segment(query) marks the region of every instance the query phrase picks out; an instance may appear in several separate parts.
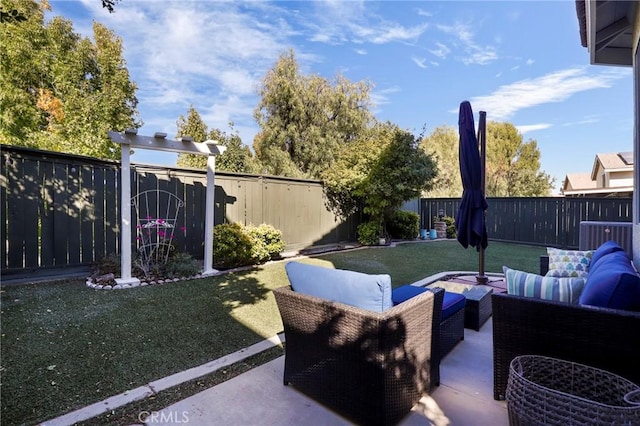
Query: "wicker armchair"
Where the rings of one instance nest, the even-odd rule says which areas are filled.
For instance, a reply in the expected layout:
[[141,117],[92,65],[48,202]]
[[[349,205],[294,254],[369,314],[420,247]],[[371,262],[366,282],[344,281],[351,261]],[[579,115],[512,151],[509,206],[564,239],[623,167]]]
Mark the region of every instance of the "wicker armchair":
[[305,394],[359,424],[395,424],[403,418],[419,400],[439,379],[439,350],[436,337],[434,349],[434,329],[439,329],[443,292],[425,292],[381,313],[377,313],[295,292],[287,286],[273,290],[284,326],[285,348],[284,385],[290,384]]
[[640,385],[640,312],[635,312],[576,305],[511,295],[494,293],[492,297],[493,317],[494,383],[494,399],[504,399],[508,380],[510,362],[518,355],[541,355],[579,363],[602,369],[621,376]]

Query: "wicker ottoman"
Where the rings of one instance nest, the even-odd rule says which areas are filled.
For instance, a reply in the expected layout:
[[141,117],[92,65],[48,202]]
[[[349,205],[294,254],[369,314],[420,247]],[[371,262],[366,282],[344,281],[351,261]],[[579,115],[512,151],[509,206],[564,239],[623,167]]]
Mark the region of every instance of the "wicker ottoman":
[[515,358],[511,361],[506,397],[510,425],[640,425],[640,387],[632,382],[610,372],[576,363],[543,356],[523,355]]

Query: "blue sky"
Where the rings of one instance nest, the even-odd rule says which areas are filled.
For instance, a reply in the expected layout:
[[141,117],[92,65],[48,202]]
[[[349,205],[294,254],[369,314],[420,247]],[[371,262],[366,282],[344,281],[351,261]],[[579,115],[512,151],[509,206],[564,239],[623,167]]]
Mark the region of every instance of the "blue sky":
[[[293,48],[303,74],[318,74],[330,80],[339,72],[352,81],[367,80],[373,84],[374,113],[379,120],[389,120],[418,135],[426,124],[427,135],[442,124],[457,127],[458,106],[464,100],[470,100],[477,120],[479,110],[487,111],[487,120],[507,121],[515,125],[527,140],[536,139],[541,153],[541,168],[555,178],[558,188],[567,173],[591,172],[596,153],[632,151],[633,85],[631,68],[590,66],[587,49],[581,46],[574,1],[383,1],[308,1],[290,2],[156,1],[122,0],[112,15],[102,8],[99,0],[51,1],[52,13],[71,19],[77,32],[90,37],[93,19],[107,26],[123,39],[124,54],[132,80],[138,84],[139,113],[144,123],[138,134],[151,135],[159,130],[175,137],[177,120],[193,104],[209,127],[229,131],[228,123],[232,120],[243,141],[250,146],[258,129],[253,117],[259,82],[283,52]],[[138,149],[132,161],[174,166],[176,155]]]

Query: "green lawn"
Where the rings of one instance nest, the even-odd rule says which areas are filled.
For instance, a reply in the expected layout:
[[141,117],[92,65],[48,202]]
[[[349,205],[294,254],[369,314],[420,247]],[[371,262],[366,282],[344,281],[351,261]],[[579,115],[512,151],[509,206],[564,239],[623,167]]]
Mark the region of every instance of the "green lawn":
[[[1,419],[3,425],[35,424],[179,371],[202,364],[250,345],[282,331],[280,318],[271,290],[288,284],[283,262],[276,262],[246,271],[184,282],[116,291],[97,291],[88,288],[81,282],[3,287],[1,295]],[[372,248],[327,254],[302,261],[370,273],[390,273],[394,287],[416,281],[429,275],[448,270],[478,270],[478,255],[474,249],[464,250],[455,240],[430,243],[402,244],[394,248]],[[502,265],[533,272],[537,271],[539,255],[545,252],[544,248],[508,244],[492,243],[486,253],[486,272],[501,272]],[[187,396],[174,391],[162,404]],[[208,381],[209,385],[219,382],[227,371]],[[204,385],[200,383],[184,391],[193,393]],[[264,357],[244,368],[269,360]],[[272,351],[271,359],[282,353]]]

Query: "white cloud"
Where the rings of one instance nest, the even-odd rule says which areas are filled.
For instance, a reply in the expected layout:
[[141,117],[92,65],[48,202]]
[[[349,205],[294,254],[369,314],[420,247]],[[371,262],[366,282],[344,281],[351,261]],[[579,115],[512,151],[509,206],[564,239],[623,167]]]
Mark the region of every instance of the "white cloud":
[[596,123],[601,121],[600,117],[593,116],[589,116],[582,120],[564,123],[563,126],[567,127],[579,125],[590,124]]
[[451,51],[449,47],[446,45],[442,43],[438,42],[435,42],[437,49],[431,49],[428,51],[437,57],[442,59],[446,59],[446,58]]
[[538,123],[540,124],[524,125],[517,125],[515,126],[518,131],[522,134],[528,133],[533,131],[546,129],[552,127],[552,124],[548,123]]
[[362,55],[366,55],[369,53],[364,49],[356,49],[354,50],[357,54]]
[[312,41],[338,45],[350,42],[359,43],[384,44],[394,42],[415,42],[426,30],[429,25],[425,23],[412,26],[405,26],[376,14],[374,8],[362,1],[345,1],[334,0],[330,1],[322,1],[310,2],[315,8],[315,15],[312,20],[307,16],[297,22],[310,32],[309,39]]
[[437,25],[437,28],[444,33],[454,37],[462,47],[463,50],[461,58],[462,62],[466,65],[474,64],[485,65],[498,59],[497,49],[490,45],[480,45],[475,41],[473,27],[469,24],[457,23],[453,25]]
[[614,81],[625,76],[625,73],[617,71],[606,71],[595,74],[588,74],[584,67],[562,70],[531,79],[526,79],[510,84],[501,86],[492,94],[471,99],[475,109],[487,111],[491,111],[492,118],[498,121],[506,121],[520,110],[548,103],[555,103],[565,101],[574,94],[594,89],[611,87]]
[[[388,104],[391,102],[389,98],[392,94],[400,92],[402,90],[398,87],[390,87],[390,88],[379,90],[375,90],[370,93],[370,98],[373,103],[376,107],[381,105]],[[377,111],[373,111],[374,113]]]
[[530,65],[528,66],[532,65],[535,61],[532,59],[530,58],[526,60],[526,65]]
[[427,68],[426,63],[425,65],[426,59],[424,58],[411,57],[412,61],[421,68]]

